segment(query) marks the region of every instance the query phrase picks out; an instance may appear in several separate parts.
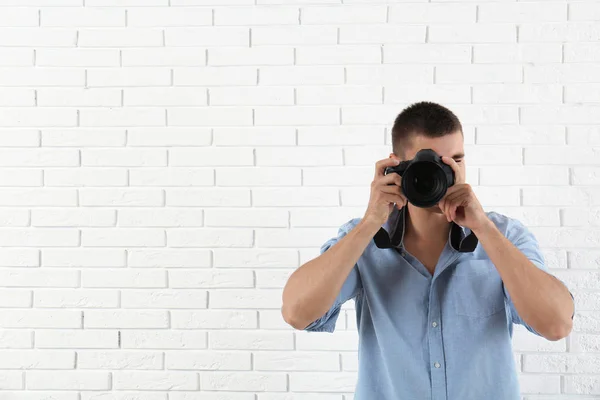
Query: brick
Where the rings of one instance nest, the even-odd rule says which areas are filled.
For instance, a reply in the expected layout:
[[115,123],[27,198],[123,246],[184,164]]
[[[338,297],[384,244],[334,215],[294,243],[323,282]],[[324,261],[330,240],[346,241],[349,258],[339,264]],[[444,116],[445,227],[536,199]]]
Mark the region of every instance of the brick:
[[256,240],[259,247],[306,247],[319,246],[329,238],[331,237],[331,229],[325,228],[294,228],[285,230],[273,228],[256,229]]
[[96,330],[75,330],[63,329],[59,330],[49,329],[40,329],[36,331],[36,348],[63,348],[94,349],[107,348],[118,348],[118,332],[114,331]]
[[32,348],[33,340],[33,331],[12,329],[10,330],[3,330],[0,334],[0,349],[9,349],[28,348]]
[[141,370],[155,370],[162,369],[163,359],[162,353],[156,352],[122,351],[124,350],[110,351],[85,350],[78,352],[78,368],[83,370],[88,369],[107,369],[126,370],[130,369]]
[[10,88],[0,88],[0,106],[4,106],[8,107],[13,106],[35,106],[35,93],[32,89]]
[[344,68],[339,66],[333,66],[267,66],[259,68],[259,85],[290,85],[294,86],[299,85],[331,85],[344,83]]
[[43,182],[43,171],[40,169],[26,169],[4,168],[0,171],[0,186],[15,186],[19,187],[30,186],[42,186]]
[[206,168],[170,168],[166,169],[154,168],[146,168],[142,170],[131,170],[129,176],[130,186],[158,186],[162,187],[169,186],[214,186],[214,173],[212,169]]
[[382,23],[386,22],[387,14],[387,8],[382,5],[347,5],[343,7],[315,6],[311,7],[307,6],[302,8],[300,17],[302,24],[331,24],[362,23]]
[[83,47],[134,47],[159,46],[163,46],[163,38],[162,31],[158,29],[144,28],[130,28],[96,29],[80,29],[78,39],[78,46]]
[[524,163],[531,165],[563,165],[567,164],[572,165],[581,165],[592,164],[592,160],[596,159],[600,153],[600,147],[580,146],[533,146],[524,148]]
[[258,207],[307,206],[335,206],[339,205],[338,191],[334,188],[256,188],[252,190],[253,201],[253,205]]
[[24,8],[5,9],[0,16],[0,27],[31,27],[38,26],[38,13],[36,9],[30,8],[26,8],[22,7]]
[[80,112],[80,120],[81,126],[100,127],[138,126],[165,126],[165,110],[157,108],[109,108],[107,109],[82,109]]
[[153,267],[170,268],[202,268],[211,266],[210,250],[204,250],[188,249],[184,250],[168,249],[133,249],[127,251],[128,257],[128,265],[132,267],[155,268]]
[[426,27],[417,25],[405,24],[345,24],[339,26],[339,44],[384,44],[384,49],[391,43],[424,43],[426,36]]
[[0,129],[0,147],[38,147],[40,142],[39,137],[39,133],[37,129]]
[[433,83],[434,72],[433,67],[426,65],[403,65],[399,66],[393,65],[372,65],[366,66],[356,65],[346,67],[346,83],[354,85],[363,85],[367,84],[372,85],[413,84],[429,84]]
[[[252,329],[257,327],[257,316],[256,311],[242,310],[223,311],[219,310],[201,310],[189,311],[171,311],[173,328],[178,329]],[[235,333],[239,338],[239,331]]]
[[206,64],[206,51],[202,48],[170,48],[164,47],[162,48],[128,48],[121,50],[122,64],[127,67],[152,66],[197,66]]
[[538,23],[520,23],[518,29],[519,42],[583,42],[596,40],[600,31],[600,27],[596,24],[592,22],[580,22],[576,24],[565,22],[542,22]]
[[294,105],[294,88],[272,87],[223,87],[219,88],[209,89],[210,104],[218,106],[249,105]]
[[167,166],[167,154],[165,150],[159,149],[86,149],[82,151],[82,165],[86,166],[101,167],[108,167],[112,166],[121,167],[140,167],[163,166]]
[[567,20],[567,4],[555,3],[527,2],[521,3],[510,3],[506,4],[490,3],[482,4],[478,5],[478,22],[492,23],[505,22],[514,22],[518,23],[529,22],[559,22]]
[[184,353],[180,352],[166,352],[165,368],[169,370],[251,370],[251,358],[250,353],[231,352],[219,351],[188,351]]
[[522,167],[516,166],[509,166],[497,167],[487,166],[480,169],[480,181],[481,185],[505,185],[509,186],[518,185],[569,185],[569,171],[567,167],[527,166]]
[[95,229],[91,228],[82,230],[82,243],[84,246],[97,247],[136,247],[159,246],[164,246],[166,241],[165,234],[162,229],[144,229],[140,228],[122,229],[115,228],[101,229]]
[[89,226],[93,227],[108,226],[115,226],[116,220],[116,213],[114,210],[92,209],[66,209],[52,210],[43,209],[39,210],[32,210],[31,221],[32,226],[56,227],[69,226]]
[[40,228],[33,230],[25,228],[21,229],[15,228],[9,229],[0,229],[0,245],[7,247],[70,247],[79,245],[79,233],[76,229],[58,228],[44,229]]
[[175,86],[181,85],[188,86],[231,86],[256,85],[258,77],[258,70],[256,67],[244,66],[209,66],[201,68],[190,67],[184,68],[173,68],[173,78]]
[[[74,47],[77,43],[78,34],[76,29],[69,29],[55,28],[41,29],[38,27],[27,27],[23,28],[0,28],[0,46],[19,47]],[[21,2],[17,6],[24,6]]]
[[165,44],[168,47],[189,46],[248,46],[250,43],[250,29],[245,27],[167,27],[165,30]]
[[80,198],[80,205],[85,206],[118,206],[122,207],[153,206],[164,206],[164,191],[157,189],[109,188],[84,188],[79,190]]
[[123,290],[121,296],[122,308],[152,308],[179,309],[192,308],[196,309],[203,308],[207,308],[207,301],[208,297],[207,292],[195,290],[185,290],[179,289],[175,291],[169,290]]
[[204,106],[208,104],[207,94],[205,90],[201,90],[193,88],[168,87],[170,88],[130,88],[124,90],[123,99],[125,106]]
[[374,45],[338,45],[334,46],[324,46],[296,47],[296,64],[301,65],[323,65],[368,64],[377,64],[381,63],[381,50],[380,46]]
[[335,373],[335,379],[333,379],[334,373],[322,373],[300,372],[292,374],[290,381],[290,389],[296,392],[312,392],[316,390],[324,392],[353,392],[357,378],[357,372],[341,372]]
[[263,270],[255,271],[256,279],[256,288],[277,288],[279,289],[284,287],[292,272],[294,271],[287,270]]
[[170,227],[203,226],[203,215],[202,210],[170,209],[121,209],[118,215],[118,225],[126,227]]
[[209,332],[209,348],[217,349],[240,350],[293,350],[293,332],[246,331],[240,332],[238,331],[222,331],[215,334]]
[[250,108],[224,107],[196,108],[181,107],[167,110],[168,125],[177,126],[248,126],[253,124],[253,112]]
[[3,267],[7,266],[12,267],[36,267],[40,265],[40,261],[39,250],[35,249],[0,249],[0,266]]
[[[42,289],[36,290],[34,294],[34,306],[38,308],[50,307],[51,308],[115,308],[119,307],[119,292],[116,290],[112,291],[108,290],[83,290],[78,288],[76,289],[63,289],[59,291],[51,289],[46,290]],[[39,347],[38,341],[36,336],[36,346]]]
[[337,44],[337,29],[333,26],[266,26],[264,27],[258,26],[252,28],[252,45],[286,45],[290,46],[303,45],[333,44]]
[[167,287],[166,272],[162,270],[135,269],[125,268],[113,269],[99,268],[87,270],[82,271],[82,281],[81,286],[91,288],[162,288]]
[[169,247],[251,247],[253,242],[253,232],[249,229],[245,230],[224,228],[206,229],[181,228],[183,229],[175,229],[167,231],[167,243]]
[[[522,67],[514,65],[499,65],[477,64],[473,64],[468,66],[462,65],[441,65],[436,68],[436,83],[453,84],[462,83],[483,84],[494,83],[503,84],[501,90],[509,91],[504,88],[504,84],[517,83],[522,83]],[[519,86],[514,90],[527,90]]]
[[216,178],[218,186],[244,186],[248,185],[255,186],[301,186],[301,170],[298,168],[290,168],[284,167],[272,168],[258,167],[254,168],[236,167],[225,167],[216,169]]
[[42,266],[47,267],[122,267],[126,265],[126,254],[125,250],[113,249],[70,249],[66,250],[60,249],[43,249],[42,254]]
[[473,88],[473,102],[486,104],[513,104],[532,103],[537,104],[552,103],[557,104],[562,103],[562,86],[557,84],[539,85],[507,84],[492,84],[490,85],[478,85]]
[[516,63],[522,64],[529,63],[558,63],[562,62],[562,47],[560,43],[495,43],[485,44],[473,44],[473,63],[479,63],[509,64]]
[[250,200],[250,189],[228,188],[208,188],[206,189],[167,189],[166,198],[166,206],[173,206],[214,207],[215,206],[226,207],[247,207],[251,205]]
[[156,27],[199,26],[212,25],[212,11],[208,8],[191,8],[151,7],[141,7],[128,10],[127,19],[128,26],[135,27]]
[[32,306],[32,292],[28,290],[14,289],[0,289],[0,308],[28,308]]
[[[600,251],[592,250],[573,250],[568,252],[568,258],[569,268],[578,269],[583,268],[600,269]],[[566,217],[567,212],[565,212]]]
[[47,186],[73,187],[127,186],[127,171],[123,169],[97,168],[86,168],[84,167],[73,170],[69,169],[59,169],[57,168],[45,171],[44,178],[44,184]]
[[14,67],[19,66],[32,66],[34,61],[34,54],[33,49],[21,48],[2,48],[0,51],[0,66]]
[[470,24],[444,24],[434,25],[429,27],[429,41],[433,43],[493,43],[516,42],[517,38],[517,27],[512,23],[490,23],[486,24],[472,23]]
[[296,129],[293,127],[242,127],[236,128],[216,127],[213,129],[214,143],[215,146],[295,146]]
[[120,63],[119,51],[115,49],[90,49],[78,48],[74,49],[48,48],[36,49],[36,65],[47,67],[118,67]]
[[214,267],[219,268],[282,268],[280,267],[294,268],[298,267],[298,255],[296,250],[264,249],[214,249]]
[[74,109],[48,108],[3,108],[3,112],[0,116],[0,127],[72,127],[77,125],[77,111]]
[[[477,127],[477,144],[488,145],[496,145],[519,144],[524,145],[529,144],[538,145],[558,145],[565,144],[565,128],[561,126],[531,125],[527,126],[483,126]],[[479,147],[470,147],[473,149],[479,149]]]
[[287,210],[264,210],[258,209],[242,210],[214,210],[210,209],[205,211],[205,223],[207,227],[288,227],[288,214]]
[[81,312],[73,310],[27,310],[22,309],[18,310],[0,310],[0,327],[5,328],[81,328]]
[[108,87],[151,86],[169,86],[171,83],[171,75],[170,70],[163,67],[147,67],[143,68],[135,67],[128,67],[124,68],[102,68],[89,70],[87,73],[87,84],[91,87]]
[[121,333],[122,339],[122,348],[151,349],[205,349],[207,342],[207,336],[206,332],[193,331],[155,330],[126,330]]
[[40,14],[40,25],[43,27],[82,27],[86,28],[103,27],[124,27],[126,24],[125,10],[113,8],[90,8],[84,7],[82,8],[42,8]]
[[84,82],[84,71],[80,69],[68,69],[42,68],[5,67],[0,69],[0,84],[4,86],[82,86]]
[[275,391],[286,392],[286,375],[281,373],[236,372],[208,371],[200,375],[200,385],[207,390],[220,390],[224,389],[236,391],[241,391],[262,392],[267,391],[271,392]]
[[444,23],[451,21],[454,23],[473,23],[477,21],[477,12],[475,4],[464,4],[428,3],[423,4],[399,4],[390,6],[389,15],[389,22],[395,24],[433,24]]
[[158,328],[168,328],[168,316],[167,311],[159,311],[137,310],[133,311],[127,310],[86,310],[84,327],[85,329],[92,328],[113,328],[117,329]]
[[214,25],[233,25],[246,26],[269,25],[298,25],[300,13],[299,9],[294,7],[224,7],[215,9],[214,16]]
[[127,130],[127,142],[128,146],[155,146],[159,147],[186,146],[208,146],[211,142],[211,130],[208,128],[203,129],[195,128],[182,128],[166,127],[157,128],[131,128]]
[[28,389],[41,390],[105,390],[110,388],[110,376],[109,372],[67,371],[63,371],[59,374],[43,371],[27,371],[26,375],[27,379],[27,385]]
[[123,129],[85,129],[81,128],[69,129],[42,129],[42,146],[49,147],[117,147],[124,146],[126,141],[126,131]]

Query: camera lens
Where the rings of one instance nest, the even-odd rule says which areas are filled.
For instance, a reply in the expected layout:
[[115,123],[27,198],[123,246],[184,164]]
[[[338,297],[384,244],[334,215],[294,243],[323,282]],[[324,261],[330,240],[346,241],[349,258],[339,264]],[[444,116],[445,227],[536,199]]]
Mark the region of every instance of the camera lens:
[[413,204],[422,207],[430,207],[436,204],[443,196],[447,189],[446,177],[443,171],[436,163],[424,161],[422,162],[417,162],[409,167],[404,174],[402,181],[404,191]]

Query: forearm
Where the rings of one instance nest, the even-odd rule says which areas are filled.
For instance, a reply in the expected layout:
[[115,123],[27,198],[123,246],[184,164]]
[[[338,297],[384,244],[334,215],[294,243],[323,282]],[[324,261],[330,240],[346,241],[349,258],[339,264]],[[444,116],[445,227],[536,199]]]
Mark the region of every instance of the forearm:
[[341,290],[344,283],[349,274],[380,226],[363,219],[346,235],[321,255],[303,265],[291,274],[284,288],[282,298],[283,302],[282,311],[285,320],[291,325],[300,329],[323,315],[330,309]]
[[567,288],[557,279],[536,266],[514,245],[499,231],[491,220],[480,228],[474,231],[487,254],[496,267],[517,311],[524,321],[543,336],[551,340],[557,340],[568,335],[572,327],[572,318],[574,307],[572,298]]

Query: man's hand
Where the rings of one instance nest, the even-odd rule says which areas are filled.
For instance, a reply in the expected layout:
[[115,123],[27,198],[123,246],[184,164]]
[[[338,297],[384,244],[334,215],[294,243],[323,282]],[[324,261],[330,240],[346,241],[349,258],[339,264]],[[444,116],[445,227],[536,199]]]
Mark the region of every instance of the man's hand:
[[377,225],[381,225],[386,222],[393,208],[395,203],[398,209],[399,209],[407,204],[407,198],[402,194],[401,183],[401,175],[394,173],[384,174],[386,167],[397,166],[399,162],[397,159],[387,158],[376,162],[374,179],[371,184],[371,190],[369,203],[363,219],[371,221]]
[[453,169],[455,176],[455,182],[453,186],[449,187],[445,195],[438,205],[449,221],[453,221],[459,225],[469,228],[471,231],[475,231],[484,226],[490,221],[477,198],[470,185],[465,182],[465,176],[454,159],[444,156],[441,160]]

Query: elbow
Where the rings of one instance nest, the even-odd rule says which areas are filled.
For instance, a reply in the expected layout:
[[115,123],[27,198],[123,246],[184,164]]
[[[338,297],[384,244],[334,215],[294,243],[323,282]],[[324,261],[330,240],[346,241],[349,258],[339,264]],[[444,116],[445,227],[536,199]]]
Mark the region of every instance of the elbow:
[[293,309],[285,304],[284,304],[281,309],[282,316],[284,321],[289,325],[295,329],[298,330],[303,330],[304,328],[307,324],[304,324],[298,320],[297,315],[293,310]]
[[563,339],[567,337],[571,333],[572,329],[573,323],[570,318],[569,321],[556,326],[552,329],[546,337],[550,341],[558,341]]

